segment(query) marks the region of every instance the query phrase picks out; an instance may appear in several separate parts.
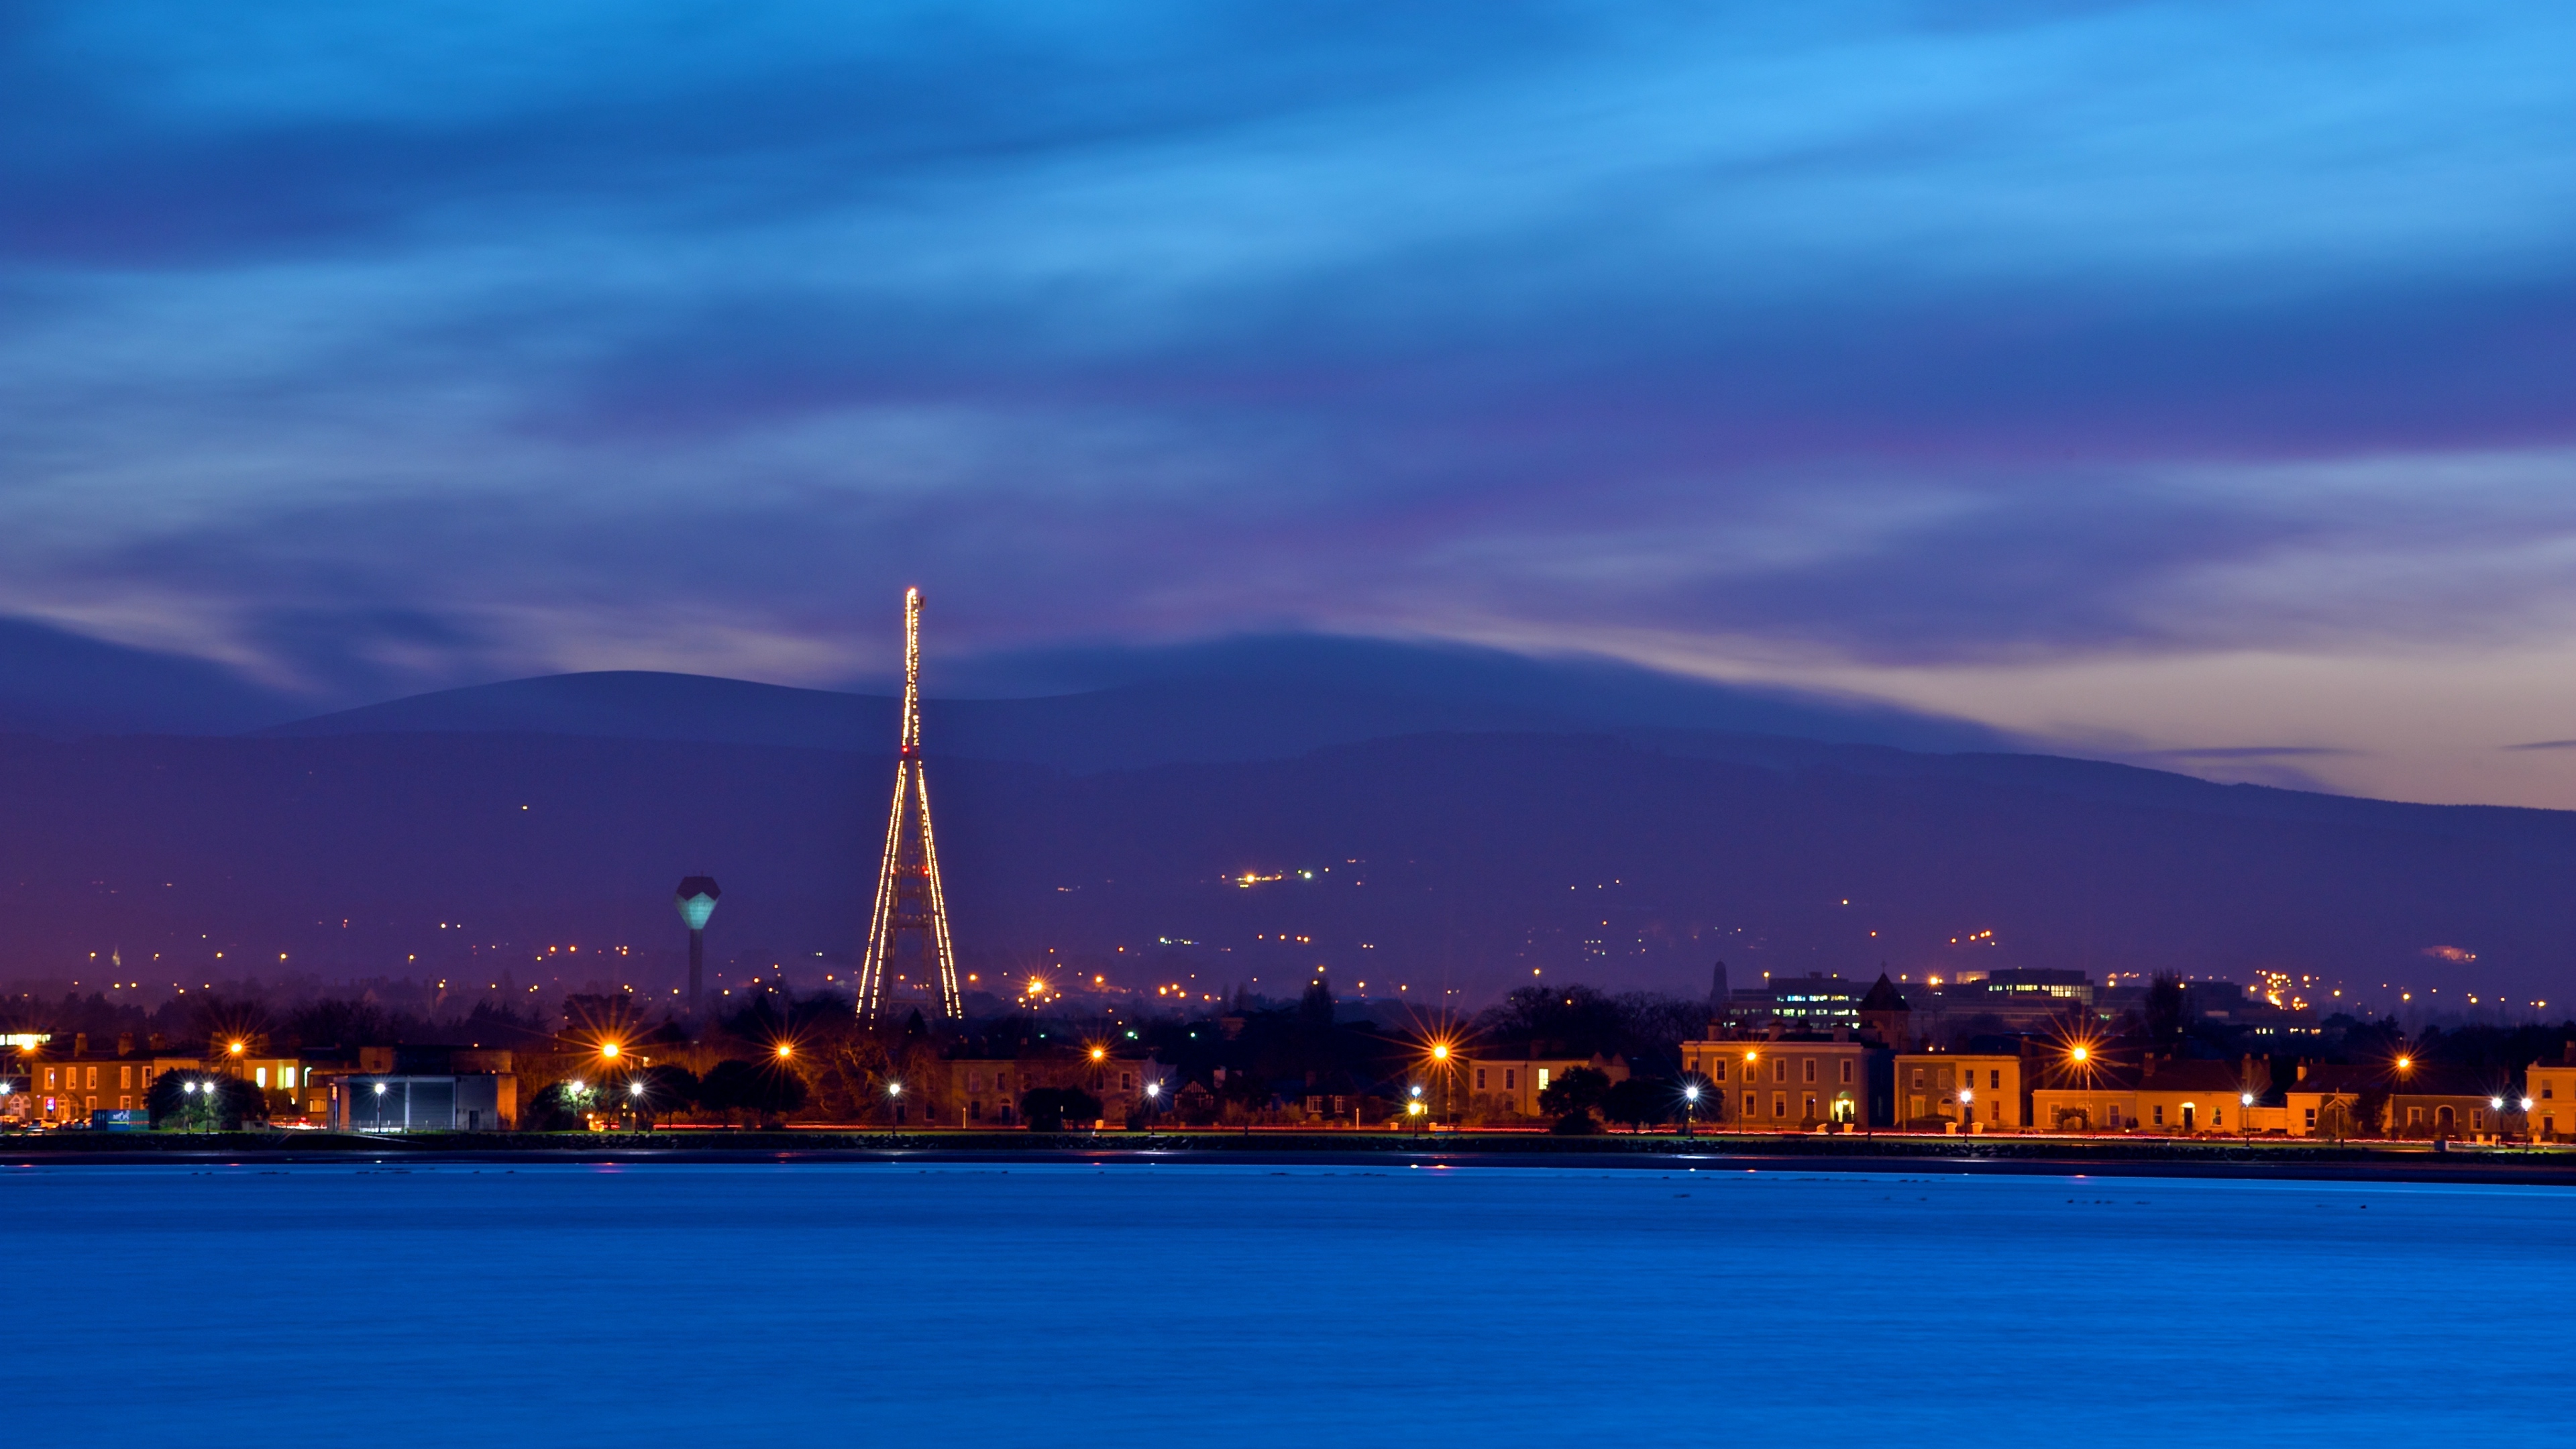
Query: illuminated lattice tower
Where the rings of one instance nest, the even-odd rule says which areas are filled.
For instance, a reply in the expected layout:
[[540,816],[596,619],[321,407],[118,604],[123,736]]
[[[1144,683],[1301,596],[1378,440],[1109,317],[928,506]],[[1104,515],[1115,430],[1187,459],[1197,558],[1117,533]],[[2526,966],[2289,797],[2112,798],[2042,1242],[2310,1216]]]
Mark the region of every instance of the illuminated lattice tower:
[[875,1018],[887,1003],[901,941],[908,936],[920,943],[917,959],[926,976],[935,976],[941,1014],[953,1020],[962,1015],[960,992],[936,852],[922,759],[919,681],[921,591],[907,589],[905,616],[905,686],[902,704],[900,755],[866,951],[861,965],[857,1011],[864,1018]]

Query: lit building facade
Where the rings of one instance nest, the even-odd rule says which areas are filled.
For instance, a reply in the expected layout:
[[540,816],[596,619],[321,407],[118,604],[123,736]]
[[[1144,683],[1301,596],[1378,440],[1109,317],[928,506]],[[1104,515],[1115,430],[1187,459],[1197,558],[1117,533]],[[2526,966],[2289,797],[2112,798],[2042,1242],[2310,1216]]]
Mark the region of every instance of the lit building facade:
[[2013,1054],[1918,1052],[1897,1054],[1894,1060],[1895,1124],[1908,1127],[1953,1124],[1969,1130],[2017,1130],[2028,1125],[2023,1059]]
[[1539,1103],[1539,1096],[1571,1071],[1587,1068],[1601,1072],[1612,1082],[1625,1081],[1631,1072],[1623,1057],[1510,1057],[1459,1056],[1456,1081],[1463,1084],[1469,1118],[1488,1121],[1548,1116]]
[[1873,1058],[1885,1055],[1845,1033],[1828,1035],[1782,1033],[1766,1039],[1686,1041],[1680,1044],[1684,1072],[1706,1080],[1714,1105],[1698,1114],[1700,1122],[1743,1130],[1812,1130],[1821,1125],[1865,1126],[1875,1120],[1871,1107]]
[[1097,1057],[1081,1054],[1019,1058],[953,1058],[946,1061],[945,1095],[936,1107],[925,1104],[925,1112],[938,1111],[940,1124],[969,1128],[1015,1128],[1023,1125],[1021,1101],[1031,1090],[1077,1088],[1102,1101],[1101,1123],[1114,1126],[1170,1105],[1149,1095],[1148,1089],[1159,1086],[1161,1094],[1172,1094],[1178,1085],[1174,1072],[1154,1059],[1103,1054]]
[[2560,1062],[2535,1062],[2524,1073],[2524,1092],[2531,1102],[2528,1112],[2528,1130],[2536,1141],[2564,1141],[2576,1136],[2576,1041],[2566,1044]]
[[2249,1078],[2245,1067],[2237,1063],[2169,1059],[2151,1055],[2135,1067],[2092,1066],[2089,1070],[2062,1070],[2058,1081],[2031,1091],[2030,1117],[2040,1130],[2073,1132],[2116,1131],[2172,1135],[2245,1132],[2251,1124],[2243,1098],[2250,1094],[2259,1097],[2267,1084]]

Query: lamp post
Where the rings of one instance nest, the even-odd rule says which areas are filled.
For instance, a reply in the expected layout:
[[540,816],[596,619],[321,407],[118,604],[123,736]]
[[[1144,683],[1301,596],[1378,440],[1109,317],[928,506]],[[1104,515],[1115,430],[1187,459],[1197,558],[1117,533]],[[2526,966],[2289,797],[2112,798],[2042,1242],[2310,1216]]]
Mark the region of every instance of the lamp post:
[[2252,1092],[2241,1092],[2239,1096],[2240,1106],[2240,1140],[2250,1143],[2250,1111],[2256,1099]]
[[1700,1087],[1695,1081],[1685,1085],[1683,1092],[1685,1108],[1685,1119],[1683,1135],[1686,1139],[1691,1136],[1696,1110],[1700,1096]]
[[689,932],[689,973],[687,997],[689,1008],[693,1014],[701,1007],[703,988],[703,931],[721,895],[720,887],[712,877],[690,876],[682,880],[677,887],[675,905]]

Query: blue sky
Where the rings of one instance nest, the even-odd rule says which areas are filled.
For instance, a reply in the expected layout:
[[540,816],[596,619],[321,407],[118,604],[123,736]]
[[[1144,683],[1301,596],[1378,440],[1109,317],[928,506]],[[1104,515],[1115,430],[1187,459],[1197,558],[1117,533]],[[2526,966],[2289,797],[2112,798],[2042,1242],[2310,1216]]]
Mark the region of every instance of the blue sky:
[[336,703],[557,669],[647,666],[826,684],[883,668],[899,588],[925,585],[942,645],[965,652],[1299,628],[1609,653],[1690,672],[1867,694],[1983,719],[2040,739],[2228,775],[2285,759],[2343,789],[2576,806],[2576,751],[2504,748],[2576,735],[2576,89],[2576,16],[2544,7],[2057,5],[267,6],[22,6],[0,25],[0,612],[215,659]]

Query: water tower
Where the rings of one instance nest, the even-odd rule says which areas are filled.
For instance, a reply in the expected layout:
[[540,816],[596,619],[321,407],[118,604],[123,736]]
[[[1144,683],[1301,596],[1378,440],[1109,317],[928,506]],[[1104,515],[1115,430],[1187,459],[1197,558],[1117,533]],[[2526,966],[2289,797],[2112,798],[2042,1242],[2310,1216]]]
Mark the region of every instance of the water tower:
[[703,989],[703,931],[722,893],[714,878],[703,876],[689,876],[679,883],[676,894],[676,906],[689,932],[688,1004],[693,1013],[700,1007]]

